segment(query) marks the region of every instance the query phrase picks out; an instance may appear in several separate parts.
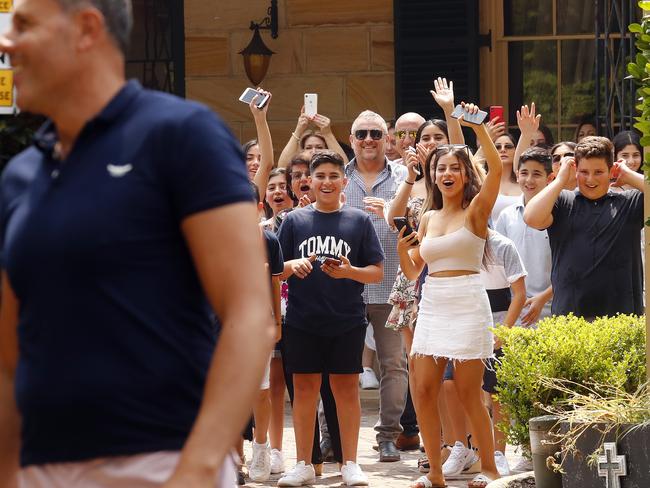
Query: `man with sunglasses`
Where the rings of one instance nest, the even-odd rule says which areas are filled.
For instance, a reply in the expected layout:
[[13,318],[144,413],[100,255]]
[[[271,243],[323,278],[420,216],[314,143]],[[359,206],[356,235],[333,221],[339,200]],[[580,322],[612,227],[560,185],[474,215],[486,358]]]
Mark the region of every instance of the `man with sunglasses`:
[[[399,262],[396,250],[397,245],[396,234],[392,232],[384,219],[371,213],[371,219],[385,253],[384,276],[381,283],[366,286],[364,297],[367,307],[367,317],[373,328],[380,368],[380,418],[375,427],[377,440],[379,447],[379,460],[383,462],[399,461],[400,455],[396,447],[396,440],[402,430],[400,418],[404,409],[408,384],[406,361],[400,332],[386,328],[385,324],[391,309],[388,298],[397,274]],[[364,197],[374,197],[390,201],[407,174],[406,167],[398,163],[389,161],[385,154],[385,146],[387,139],[387,128],[384,119],[373,111],[363,111],[352,124],[350,140],[355,156],[348,164],[345,170],[348,183],[345,192],[348,204],[365,211]]]
[[396,149],[402,159],[394,161],[400,163],[404,160],[406,151],[411,147],[415,147],[415,142],[418,129],[426,120],[419,114],[412,112],[408,112],[398,118],[395,124],[395,129]]

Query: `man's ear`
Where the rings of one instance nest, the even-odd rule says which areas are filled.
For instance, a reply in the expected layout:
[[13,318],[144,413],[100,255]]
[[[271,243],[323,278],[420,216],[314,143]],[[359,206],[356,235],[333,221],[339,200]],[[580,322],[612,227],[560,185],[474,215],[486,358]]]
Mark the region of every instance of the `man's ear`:
[[350,134],[349,139],[350,145],[352,146],[354,142],[354,138],[355,139],[353,134]]
[[78,28],[79,36],[77,47],[80,51],[87,51],[95,45],[103,38],[107,38],[109,34],[107,30],[104,17],[98,9],[93,7],[82,7],[74,15],[75,22]]

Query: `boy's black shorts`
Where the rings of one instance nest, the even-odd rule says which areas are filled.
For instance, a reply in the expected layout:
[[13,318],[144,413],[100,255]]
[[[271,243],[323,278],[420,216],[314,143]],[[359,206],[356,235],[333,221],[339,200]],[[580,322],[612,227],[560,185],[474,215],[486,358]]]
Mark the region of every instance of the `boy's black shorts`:
[[323,336],[314,334],[304,330],[286,326],[283,331],[283,346],[282,355],[285,367],[289,373],[306,374],[324,373],[329,374],[357,374],[363,372],[362,363],[362,356],[366,332],[366,325],[349,330],[338,336]]

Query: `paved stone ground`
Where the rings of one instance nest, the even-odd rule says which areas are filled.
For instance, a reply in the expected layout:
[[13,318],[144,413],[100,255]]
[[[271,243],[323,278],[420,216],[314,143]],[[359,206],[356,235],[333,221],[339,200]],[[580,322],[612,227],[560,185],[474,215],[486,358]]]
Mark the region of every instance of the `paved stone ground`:
[[[378,463],[378,454],[371,446],[376,445],[375,434],[373,427],[378,417],[378,398],[375,392],[364,392],[362,394],[362,419],[358,452],[358,462],[368,477],[370,486],[376,488],[408,487],[410,483],[422,475],[417,470],[417,460],[422,454],[418,451],[402,452],[401,461],[390,463]],[[288,403],[285,415],[285,424],[283,446],[286,468],[290,469],[295,463],[295,443],[293,430],[291,426],[291,411]],[[325,463],[322,477],[318,477],[312,486],[325,487],[338,487],[342,485],[342,480],[336,463]],[[467,475],[461,479],[455,480],[447,480],[448,488],[467,488],[467,483],[475,475]],[[264,483],[258,483],[247,481],[246,487],[275,487],[280,475],[272,475],[271,479]],[[515,466],[520,457],[509,445],[506,454],[511,467]],[[251,444],[246,442],[245,451],[246,459],[250,461],[251,453]]]

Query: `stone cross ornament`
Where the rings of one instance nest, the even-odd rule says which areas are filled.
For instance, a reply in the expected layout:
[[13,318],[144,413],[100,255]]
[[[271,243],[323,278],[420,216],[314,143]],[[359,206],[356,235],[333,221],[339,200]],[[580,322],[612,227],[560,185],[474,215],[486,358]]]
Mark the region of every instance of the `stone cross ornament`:
[[626,457],[625,455],[617,455],[617,448],[616,443],[610,442],[605,442],[603,445],[604,455],[598,457],[598,477],[605,477],[605,488],[621,488],[620,479],[621,476],[627,476]]

